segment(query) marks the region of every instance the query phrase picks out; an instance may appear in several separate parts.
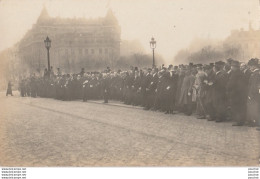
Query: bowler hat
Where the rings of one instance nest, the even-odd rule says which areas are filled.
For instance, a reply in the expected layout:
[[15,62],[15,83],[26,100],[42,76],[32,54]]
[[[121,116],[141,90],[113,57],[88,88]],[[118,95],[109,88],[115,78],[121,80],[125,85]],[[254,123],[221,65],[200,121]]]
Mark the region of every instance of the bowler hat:
[[259,60],[255,58],[253,58],[249,60],[248,65],[251,66],[258,66],[258,62]]
[[239,67],[240,65],[238,61],[232,61],[231,64],[231,66]]
[[231,64],[233,62],[231,61],[235,61],[231,58],[229,58],[225,61],[227,61],[227,63]]

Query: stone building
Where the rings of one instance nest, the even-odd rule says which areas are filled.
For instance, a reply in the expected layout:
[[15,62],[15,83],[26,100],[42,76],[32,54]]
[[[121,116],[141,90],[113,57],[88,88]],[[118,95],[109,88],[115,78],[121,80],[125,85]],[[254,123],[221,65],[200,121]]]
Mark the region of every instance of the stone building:
[[254,30],[251,26],[251,24],[249,24],[249,29],[247,30],[242,29],[238,30],[233,30],[230,35],[231,36],[228,36],[224,43],[227,46],[239,49],[239,53],[238,60],[243,61],[247,61],[252,58],[260,58],[260,30]]
[[48,35],[52,42],[51,45],[50,52],[51,66],[62,69],[66,72],[74,72],[78,71],[80,67],[84,67],[88,69],[95,68],[94,64],[101,63],[105,66],[110,64],[113,61],[118,59],[120,55],[120,47],[121,29],[116,18],[111,10],[108,11],[105,17],[93,19],[79,18],[70,18],[50,17],[45,7],[44,7],[37,21],[18,44],[19,56],[23,65],[24,65],[32,71],[36,70],[43,71],[47,66],[47,54],[44,41]]

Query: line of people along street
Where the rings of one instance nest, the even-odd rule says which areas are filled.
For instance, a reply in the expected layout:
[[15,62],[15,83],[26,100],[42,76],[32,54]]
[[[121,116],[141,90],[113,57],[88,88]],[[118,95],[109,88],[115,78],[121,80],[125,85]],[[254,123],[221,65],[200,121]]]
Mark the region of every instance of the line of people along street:
[[114,100],[121,101],[128,105],[141,106],[146,110],[162,111],[166,114],[172,114],[183,113],[188,116],[194,114],[196,115],[197,119],[205,119],[209,121],[221,122],[232,121],[234,126],[240,126],[245,125],[254,127],[260,125],[260,68],[258,59],[251,59],[246,63],[242,63],[232,59],[208,64],[192,64],[175,66],[169,65],[168,67],[162,66],[158,68],[149,68],[141,69],[134,67],[126,71],[112,71],[108,66],[106,70],[99,72],[85,72],[84,67],[79,74],[62,74],[60,69],[55,73],[46,69],[42,77],[36,77],[34,74],[29,77],[20,80],[19,89],[22,97],[27,96],[35,97],[52,98],[65,101],[76,100],[81,100],[83,101],[104,99],[104,103],[108,103],[108,100]]

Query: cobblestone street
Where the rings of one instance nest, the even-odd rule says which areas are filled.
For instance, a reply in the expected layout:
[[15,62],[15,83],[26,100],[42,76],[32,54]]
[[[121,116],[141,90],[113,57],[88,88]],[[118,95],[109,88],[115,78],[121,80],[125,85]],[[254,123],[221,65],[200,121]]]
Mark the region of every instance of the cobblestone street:
[[127,106],[114,102],[107,104],[96,102],[68,101],[60,101],[52,99],[23,97],[19,97],[17,92],[13,97],[6,97],[4,93],[0,93],[0,165],[3,166],[258,166],[260,153],[260,132],[252,128],[244,126],[240,127],[232,127],[230,123],[218,123],[197,119],[193,116],[188,117],[180,114],[176,115],[167,115],[159,112],[145,111],[137,107]]

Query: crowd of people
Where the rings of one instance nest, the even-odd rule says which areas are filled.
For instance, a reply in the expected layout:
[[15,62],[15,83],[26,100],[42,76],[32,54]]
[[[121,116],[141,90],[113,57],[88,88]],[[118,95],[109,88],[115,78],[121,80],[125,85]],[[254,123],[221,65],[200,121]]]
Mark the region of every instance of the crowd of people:
[[46,69],[42,77],[37,77],[33,75],[20,81],[19,88],[21,96],[41,97],[52,98],[65,101],[82,99],[85,102],[89,100],[93,100],[104,99],[104,103],[108,103],[108,100],[116,100],[121,101],[128,105],[141,106],[146,110],[155,110],[170,114],[183,113],[187,115],[195,114],[198,119],[205,119],[218,122],[232,121],[234,126],[240,126],[244,125],[253,126],[260,126],[260,68],[258,59],[251,59],[246,63],[242,63],[232,59],[227,59],[226,62],[222,61],[208,64],[193,64],[174,66],[170,64],[167,68],[163,65],[159,67],[140,69],[137,67],[132,67],[127,71],[112,71],[108,66],[106,70],[99,72],[85,72],[84,67],[79,74],[62,74],[59,68],[56,75],[51,68],[50,72]]

